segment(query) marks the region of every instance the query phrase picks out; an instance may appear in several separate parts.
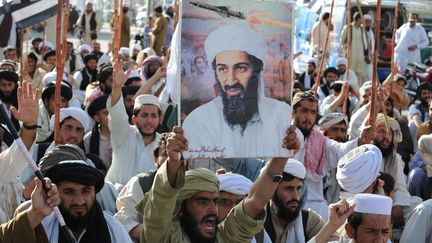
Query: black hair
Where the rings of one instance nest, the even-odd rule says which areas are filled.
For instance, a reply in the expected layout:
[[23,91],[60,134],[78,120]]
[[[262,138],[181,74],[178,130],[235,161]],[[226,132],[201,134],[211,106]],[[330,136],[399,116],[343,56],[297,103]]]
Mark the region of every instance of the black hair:
[[[133,114],[133,115],[137,116],[142,106],[142,104],[140,107],[135,109],[134,107]],[[158,113],[159,117],[160,117],[162,113],[161,114],[161,110],[158,106],[157,109],[158,107]],[[143,105],[145,105],[144,103]],[[149,105],[151,105],[150,103]]]
[[362,224],[363,218],[363,213],[355,212],[353,212],[348,218],[347,222],[353,227],[354,231],[357,232],[358,227]]
[[38,37],[34,38],[31,42],[32,46],[33,45],[37,42],[41,42],[44,40],[42,38]]
[[327,12],[326,12],[322,15],[321,19],[324,21],[327,20],[330,16],[331,15]]
[[303,181],[303,179],[296,177],[288,173],[284,172],[283,171],[282,177],[282,181],[288,181],[286,182],[292,181],[297,178],[297,179],[301,179],[299,180]]
[[169,134],[170,133],[162,133],[159,138],[157,142],[157,144],[154,149],[153,152],[154,157],[157,158],[159,155],[159,151],[162,145],[166,145],[167,143],[168,138]]
[[384,181],[384,190],[387,195],[391,193],[394,190],[395,186],[395,181],[392,175],[388,173],[384,172],[381,171],[379,176],[378,178]]
[[325,76],[323,77],[326,77],[328,73],[333,73],[337,75],[339,77],[340,77],[340,73],[337,69],[333,67],[330,67],[325,70],[323,75]]
[[354,21],[356,21],[362,17],[360,15],[359,12],[355,12],[353,16]]
[[36,55],[32,52],[30,53],[29,53],[27,57],[29,59],[33,59],[37,64],[38,59]]
[[163,11],[162,5],[161,7],[160,5],[158,6],[155,8],[154,7],[154,11],[158,13],[162,13]]

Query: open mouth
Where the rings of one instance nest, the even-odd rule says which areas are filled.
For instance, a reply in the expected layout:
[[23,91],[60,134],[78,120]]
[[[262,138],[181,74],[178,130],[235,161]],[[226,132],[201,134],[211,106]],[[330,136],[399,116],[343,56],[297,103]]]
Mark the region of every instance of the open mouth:
[[205,219],[202,223],[203,228],[205,232],[209,233],[213,233],[215,231],[217,223],[217,218],[213,216]]

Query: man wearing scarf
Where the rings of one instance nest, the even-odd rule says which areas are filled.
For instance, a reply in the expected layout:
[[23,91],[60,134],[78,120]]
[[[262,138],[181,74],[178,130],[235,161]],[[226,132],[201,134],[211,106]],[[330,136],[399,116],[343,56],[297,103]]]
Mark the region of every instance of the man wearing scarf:
[[308,197],[305,204],[305,208],[312,208],[317,212],[325,219],[327,219],[328,208],[328,204],[323,195],[323,178],[327,169],[336,168],[338,160],[345,154],[359,145],[368,143],[372,138],[373,131],[371,127],[366,128],[362,130],[360,138],[344,143],[340,143],[324,136],[318,129],[314,127],[318,112],[318,102],[314,96],[308,93],[300,92],[294,96],[292,104],[293,108],[293,115],[294,123],[304,136],[305,140],[304,145],[299,152],[300,160],[304,162],[306,169],[306,181],[308,185]]
[[[219,180],[212,171],[202,168],[186,171],[184,161],[180,159],[179,154],[187,149],[187,144],[182,127],[174,127],[167,144],[168,160],[157,171],[153,187],[144,197],[144,207],[143,211],[144,221],[140,242],[195,242],[250,242],[255,234],[260,231],[265,217],[265,207],[275,191],[282,176],[283,169],[286,163],[287,158],[273,158],[267,167],[250,189],[247,197],[233,208],[223,221],[218,225],[218,214],[217,203],[219,196]],[[286,149],[297,149],[299,144],[294,127],[290,127],[281,146]]]
[[265,223],[265,229],[274,243],[297,243],[306,242],[316,235],[323,226],[325,222],[321,218],[315,211],[311,210],[302,209],[305,198],[304,194],[305,190],[303,182],[306,176],[306,169],[302,163],[293,159],[289,159],[284,168],[282,174],[283,176],[271,200],[267,205],[267,215]]
[[[74,160],[70,161],[63,161],[46,170],[45,176],[49,178],[58,186],[58,190],[60,194],[61,203],[59,207],[67,225],[71,230],[76,241],[80,243],[91,242],[108,242],[117,243],[131,242],[130,238],[122,225],[108,213],[103,212],[101,207],[95,199],[96,195],[102,188],[104,184],[104,176],[99,170],[88,165],[83,160]],[[42,224],[49,242],[67,242],[64,233],[59,230],[59,224],[55,217],[54,213],[52,213],[42,221]]]

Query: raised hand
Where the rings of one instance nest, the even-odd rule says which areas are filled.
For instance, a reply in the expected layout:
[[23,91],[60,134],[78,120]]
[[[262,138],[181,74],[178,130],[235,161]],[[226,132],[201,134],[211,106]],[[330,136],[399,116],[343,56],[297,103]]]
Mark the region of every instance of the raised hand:
[[18,88],[17,92],[18,102],[18,109],[14,107],[11,107],[11,111],[14,117],[19,120],[23,122],[24,125],[29,126],[33,126],[37,124],[38,117],[39,113],[39,100],[41,92],[37,88],[34,93],[32,89],[32,84],[29,82],[23,81],[22,85]]
[[121,88],[127,80],[129,75],[131,71],[131,69],[128,69],[127,72],[124,72],[123,69],[123,61],[116,60],[114,63],[113,70],[113,88],[121,89]]
[[344,199],[334,204],[329,204],[328,215],[329,215],[328,224],[335,229],[338,229],[341,225],[345,223],[348,217],[353,213],[355,205],[349,205],[349,203]]
[[286,132],[286,136],[283,141],[282,147],[289,150],[294,150],[294,154],[295,153],[300,149],[300,143],[297,137],[296,130],[296,126],[293,125],[289,127]]
[[171,163],[180,161],[179,154],[184,151],[187,150],[187,141],[185,137],[184,136],[184,132],[182,128],[177,126],[175,127],[174,127],[171,133],[168,138],[166,147],[168,155],[169,160]]
[[31,198],[31,206],[28,210],[28,215],[31,226],[33,229],[47,216],[52,212],[54,207],[60,205],[60,197],[56,185],[51,183],[51,181],[47,178],[45,179],[47,187],[50,188],[46,195],[42,188],[42,183],[39,179],[35,178],[36,186],[32,193]]

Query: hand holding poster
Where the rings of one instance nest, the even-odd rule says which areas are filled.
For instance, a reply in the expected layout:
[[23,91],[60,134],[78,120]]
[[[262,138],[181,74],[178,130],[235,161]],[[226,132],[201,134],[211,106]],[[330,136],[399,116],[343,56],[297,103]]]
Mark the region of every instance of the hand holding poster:
[[288,157],[291,153],[282,147],[283,140],[286,135],[286,131],[291,123],[291,108],[289,104],[291,99],[292,81],[291,63],[292,57],[292,33],[293,5],[285,3],[246,1],[228,1],[213,0],[204,2],[183,1],[182,30],[181,114],[184,121],[182,125],[188,142],[189,150],[184,153],[186,158]]

